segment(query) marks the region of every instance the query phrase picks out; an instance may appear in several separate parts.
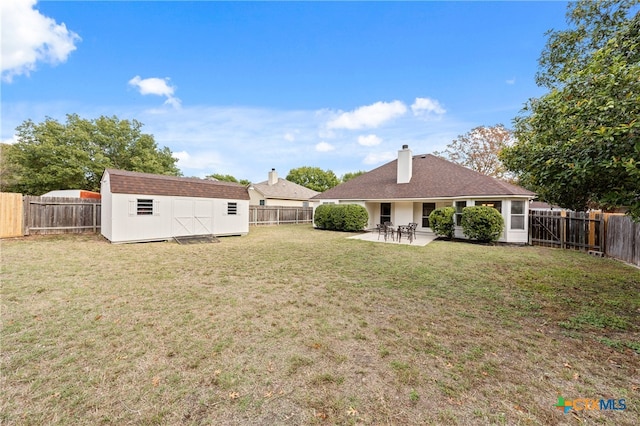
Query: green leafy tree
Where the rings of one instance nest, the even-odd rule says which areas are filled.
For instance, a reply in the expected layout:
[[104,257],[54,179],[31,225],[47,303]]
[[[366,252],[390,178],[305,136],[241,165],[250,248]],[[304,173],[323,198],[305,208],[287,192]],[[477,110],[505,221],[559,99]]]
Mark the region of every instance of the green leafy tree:
[[515,121],[516,144],[502,151],[501,157],[505,165],[519,177],[521,184],[538,193],[545,201],[575,210],[584,210],[592,206],[606,207],[627,206],[633,219],[640,219],[640,11],[628,17],[631,2],[598,1],[570,4],[568,16],[576,28],[552,34],[540,61],[542,69],[538,77],[538,82],[551,88],[550,92],[538,99],[530,100]]
[[367,173],[364,171],[358,171],[356,172],[349,172],[344,174],[340,179],[342,183],[346,182],[361,175]]
[[334,172],[330,170],[325,171],[320,168],[304,166],[290,170],[286,178],[286,180],[296,183],[300,185],[319,192],[323,192],[334,187],[340,183]]
[[249,180],[243,179],[238,180],[238,179],[231,175],[225,175],[214,173],[215,174],[207,175],[206,178],[211,179],[213,179],[224,182],[228,182],[239,183],[246,186],[250,184],[251,183]]
[[92,120],[84,119],[75,114],[69,114],[65,124],[48,117],[41,123],[35,123],[29,119],[16,128],[18,142],[3,150],[6,155],[6,163],[12,170],[11,177],[7,183],[7,190],[38,195],[52,190],[65,189],[82,189],[99,191],[101,177],[105,168],[115,168],[132,171],[171,175],[181,175],[176,165],[176,160],[168,148],[158,148],[152,135],[141,133],[142,124],[135,120],[120,120],[116,117],[102,117]]
[[473,129],[464,135],[460,135],[454,140],[442,151],[433,153],[436,155],[476,171],[485,175],[501,179],[509,179],[507,171],[499,157],[500,152],[506,147],[512,145],[514,141],[514,136],[512,131],[501,124],[493,126],[480,126]]

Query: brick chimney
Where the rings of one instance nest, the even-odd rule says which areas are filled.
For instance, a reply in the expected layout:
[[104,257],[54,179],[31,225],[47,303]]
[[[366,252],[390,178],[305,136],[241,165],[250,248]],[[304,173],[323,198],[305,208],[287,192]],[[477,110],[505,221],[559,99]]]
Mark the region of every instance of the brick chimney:
[[276,171],[275,168],[272,168],[270,172],[268,174],[268,184],[269,186],[276,185],[278,181],[278,176]]
[[408,147],[408,145],[403,145],[401,150],[398,151],[397,168],[397,184],[408,183],[411,181],[412,175],[412,151]]

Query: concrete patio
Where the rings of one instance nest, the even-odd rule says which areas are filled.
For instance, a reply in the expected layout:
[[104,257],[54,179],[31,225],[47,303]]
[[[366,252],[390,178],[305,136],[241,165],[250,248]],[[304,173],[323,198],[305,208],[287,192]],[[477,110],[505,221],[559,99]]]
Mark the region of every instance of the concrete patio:
[[437,236],[433,233],[417,232],[412,242],[410,243],[408,238],[403,235],[399,243],[396,238],[395,240],[390,237],[385,241],[384,235],[378,235],[378,230],[370,230],[363,233],[353,236],[347,238],[352,239],[356,239],[380,243],[397,244],[417,246],[425,246],[437,238]]

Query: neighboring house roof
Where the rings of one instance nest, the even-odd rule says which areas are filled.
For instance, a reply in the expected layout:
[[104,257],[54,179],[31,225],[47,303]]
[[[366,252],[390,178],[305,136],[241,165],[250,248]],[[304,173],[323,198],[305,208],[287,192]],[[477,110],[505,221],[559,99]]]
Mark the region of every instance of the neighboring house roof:
[[40,196],[43,197],[62,197],[71,198],[94,199],[100,199],[101,197],[99,192],[90,191],[78,189],[69,189],[67,190],[58,190],[50,191]]
[[255,184],[252,184],[252,187],[266,198],[298,200],[308,200],[320,193],[290,181],[278,177],[277,184],[269,185],[269,180]]
[[564,209],[556,205],[552,205],[545,202],[539,201],[532,201],[530,204],[529,208],[532,210],[564,210]]
[[206,198],[213,198],[247,200],[250,198],[246,187],[237,183],[214,181],[201,179],[152,174],[112,169],[108,169],[104,171],[110,175],[110,187],[111,193],[130,194],[141,194]]
[[397,160],[392,161],[313,197],[317,199],[370,200],[407,199],[441,198],[471,196],[525,196],[534,197],[534,193],[523,188],[479,173],[467,168],[430,154],[412,156],[412,176],[409,183],[397,184]]

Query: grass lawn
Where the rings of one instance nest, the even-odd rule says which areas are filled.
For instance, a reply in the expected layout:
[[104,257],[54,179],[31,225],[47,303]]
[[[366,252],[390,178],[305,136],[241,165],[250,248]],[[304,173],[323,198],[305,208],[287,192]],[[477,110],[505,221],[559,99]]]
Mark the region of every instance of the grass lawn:
[[[621,263],[566,250],[526,247],[489,246],[437,241],[422,248],[345,239],[349,234],[315,230],[305,225],[251,228],[249,236],[223,238],[218,244],[184,245],[169,243],[111,245],[98,236],[64,235],[2,241],[0,424],[177,424],[605,424],[638,424],[640,413],[640,270]],[[575,410],[566,414],[554,407],[560,395],[569,401],[579,398],[625,400],[626,410]]]

